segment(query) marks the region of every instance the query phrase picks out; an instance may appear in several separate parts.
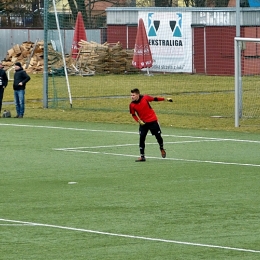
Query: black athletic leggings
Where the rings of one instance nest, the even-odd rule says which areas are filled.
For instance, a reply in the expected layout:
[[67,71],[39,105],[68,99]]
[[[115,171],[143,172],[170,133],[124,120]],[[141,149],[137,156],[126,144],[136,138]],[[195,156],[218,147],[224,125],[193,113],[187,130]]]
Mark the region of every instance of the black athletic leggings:
[[0,111],[1,113],[2,105],[3,95],[4,93],[4,89],[1,85],[0,87]]
[[[145,154],[145,142],[147,134],[149,130],[149,127],[141,126],[139,130],[140,134],[139,144],[140,154],[143,155]],[[158,143],[160,148],[163,148],[163,139],[161,135],[161,131],[156,131],[158,132],[152,131],[151,131],[152,133],[155,137]]]

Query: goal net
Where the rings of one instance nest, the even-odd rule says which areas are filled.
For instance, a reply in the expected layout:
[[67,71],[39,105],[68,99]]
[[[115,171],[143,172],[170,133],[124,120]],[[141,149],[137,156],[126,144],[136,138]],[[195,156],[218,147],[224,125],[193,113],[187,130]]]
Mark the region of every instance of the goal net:
[[[48,63],[48,77],[45,78],[48,90],[43,92],[49,96],[45,98],[48,102],[47,106],[51,108],[65,108],[72,107],[72,103],[74,108],[86,108],[92,103],[89,99],[93,98],[93,90],[89,91],[88,87],[90,87],[87,82],[91,83],[88,76],[114,74],[124,74],[125,71],[132,72],[138,71],[131,65],[133,50],[125,50],[119,41],[112,43],[106,43],[103,33],[105,24],[105,12],[94,12],[90,14],[85,10],[92,9],[95,1],[86,1],[86,6],[84,3],[83,9],[79,6],[73,11],[71,7],[65,0],[47,0],[48,4],[44,6],[45,11],[44,28],[46,35],[44,41],[48,43],[48,55],[44,56],[45,60],[45,64]],[[95,87],[95,95],[103,96],[103,100],[100,104],[100,109],[104,109],[104,93],[100,93]],[[104,86],[107,80],[103,77],[102,81],[98,80],[99,86]],[[92,101],[96,110],[97,107],[97,100]],[[86,28],[88,28],[89,35],[86,35]]]
[[235,100],[235,126],[238,127],[244,124],[245,125],[256,124],[260,117],[260,38],[249,38],[235,37]]
[[69,17],[69,13],[65,10],[61,9],[61,6],[63,6],[63,1],[57,0],[47,0],[43,10],[45,10],[43,19],[44,21],[44,41],[45,45],[44,47],[45,51],[44,60],[44,64],[48,64],[44,69],[44,98],[46,107],[55,108],[61,108],[72,107],[72,100],[70,84],[67,65],[68,53],[66,53],[65,37],[65,33],[64,29],[66,26],[65,24],[64,26],[65,20],[69,21],[69,19],[63,17]]
[[[130,100],[130,89],[139,88],[142,94],[149,94],[153,96],[172,96],[175,104],[163,104],[154,102],[153,107],[161,118],[165,118],[165,122],[173,122],[184,116],[188,118],[185,124],[204,126],[210,123],[233,125],[234,111],[234,56],[233,47],[235,32],[235,28],[228,27],[224,29],[226,41],[220,44],[214,44],[214,48],[208,47],[207,36],[210,40],[211,45],[219,40],[219,28],[190,27],[191,17],[186,14],[183,18],[179,11],[173,15],[168,13],[167,16],[161,14],[151,20],[154,22],[149,25],[150,12],[142,14],[147,24],[146,32],[151,39],[155,37],[168,37],[172,40],[151,40],[153,47],[153,59],[159,61],[157,70],[151,70],[153,76],[147,76],[145,70],[138,70],[132,66],[133,53],[137,34],[137,26],[107,24],[107,38],[101,38],[104,22],[99,23],[97,18],[94,28],[93,19],[84,20],[86,38],[74,56],[72,51],[77,15],[72,15],[72,11],[56,7],[54,11],[54,3],[58,4],[60,1],[49,0],[49,5],[47,14],[48,54],[48,103],[50,108],[66,109],[70,108],[71,100],[73,110],[77,109],[79,113],[74,113],[85,119],[99,121],[105,121],[108,117],[121,122],[122,115],[126,118],[124,122],[130,122],[128,108]],[[249,79],[257,78],[257,73],[252,76],[252,71],[243,72],[243,82],[245,76]],[[163,65],[164,61],[171,62],[172,57],[181,62],[176,65]],[[257,59],[251,56],[243,58],[251,61],[250,66],[257,66]],[[171,53],[173,49],[180,49],[180,52]],[[187,67],[187,71],[182,68],[181,63]],[[64,68],[64,56],[66,63],[66,72]],[[182,34],[187,31],[189,38]],[[160,50],[164,50],[163,57]],[[182,8],[184,13],[187,8]],[[157,50],[157,42],[160,48]],[[250,99],[249,105],[253,105]],[[185,21],[184,25],[181,21]]]

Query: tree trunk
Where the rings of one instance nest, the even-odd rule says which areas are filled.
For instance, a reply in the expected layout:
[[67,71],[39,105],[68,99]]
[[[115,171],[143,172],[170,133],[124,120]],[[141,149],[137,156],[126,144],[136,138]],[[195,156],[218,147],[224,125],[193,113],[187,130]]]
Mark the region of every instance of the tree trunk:
[[76,20],[78,11],[77,12],[77,8],[74,2],[74,0],[68,0],[69,5],[71,9],[73,18]]
[[167,0],[155,0],[155,7],[169,7],[169,1]]

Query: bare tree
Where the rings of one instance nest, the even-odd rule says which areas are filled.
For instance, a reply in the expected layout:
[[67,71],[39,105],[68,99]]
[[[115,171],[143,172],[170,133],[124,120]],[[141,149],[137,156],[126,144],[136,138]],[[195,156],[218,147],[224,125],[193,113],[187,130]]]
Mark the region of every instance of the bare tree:
[[25,22],[30,18],[27,17],[31,16],[33,10],[32,9],[32,4],[33,0],[4,0],[6,1],[1,1],[0,5],[0,9],[3,16],[3,22],[4,20],[3,26],[12,27],[20,26],[24,26]]
[[171,7],[173,3],[173,1],[171,0],[155,0],[155,6],[158,7]]
[[149,7],[153,6],[153,0],[140,0],[137,2],[137,6],[140,7]]
[[[184,0],[185,6],[188,7],[227,7],[229,2],[229,0]],[[241,7],[245,6],[249,6],[243,4],[248,0],[240,0],[240,5]]]
[[155,0],[157,1],[153,0],[138,0],[136,5],[139,7],[151,7],[155,6],[162,7],[177,7],[178,5],[178,0],[169,0],[163,1]]
[[[95,9],[95,5],[98,3],[102,2],[103,3],[107,3],[111,6],[125,6],[127,3],[127,1],[117,0],[102,0],[104,1],[96,0],[69,0],[68,1],[72,14],[73,18],[76,19],[79,10],[82,14],[85,26],[86,27],[91,28],[95,26],[95,14],[94,16],[93,13]],[[103,10],[103,12],[96,14],[96,16],[106,15],[105,14],[105,10]],[[128,0],[129,4],[133,5],[133,0],[130,1]]]
[[[13,21],[21,21],[21,24],[18,26],[25,26],[25,16],[27,21],[31,21],[30,26],[43,26],[42,22],[43,16],[43,6],[44,0],[0,0],[0,15],[5,17],[6,21],[6,26],[11,27],[15,26]],[[99,20],[105,22],[106,17],[105,10],[106,6],[136,6],[136,0],[68,0],[68,4],[71,11],[71,16],[75,22],[78,12],[81,12],[82,14],[85,25],[85,27],[92,28],[97,26],[97,21]],[[105,8],[97,11],[96,5],[102,3]],[[48,0],[50,11],[53,6],[52,0]],[[60,0],[56,0],[57,4]],[[70,14],[62,14],[66,16]],[[4,19],[0,20],[3,21]],[[51,12],[48,13],[51,14]]]

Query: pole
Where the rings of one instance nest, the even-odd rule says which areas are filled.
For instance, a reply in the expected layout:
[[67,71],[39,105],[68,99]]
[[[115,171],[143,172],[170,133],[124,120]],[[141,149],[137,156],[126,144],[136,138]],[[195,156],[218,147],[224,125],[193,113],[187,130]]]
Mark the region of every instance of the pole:
[[69,98],[70,104],[71,109],[72,107],[72,98],[71,94],[69,81],[68,78],[67,68],[66,64],[64,51],[61,37],[60,27],[57,13],[55,0],[53,0],[53,4],[54,10],[56,21],[59,37],[60,44],[61,48],[63,62],[64,70],[67,86]]
[[49,2],[48,0],[44,0],[44,62],[43,81],[43,108],[48,108],[48,2]]
[[[238,102],[239,117],[241,118],[242,116],[242,79],[241,71],[242,73],[241,66],[241,49],[240,47],[237,49],[238,53],[237,52],[239,62],[237,64],[238,80],[237,85],[238,89],[238,93],[239,97],[237,102]],[[236,37],[240,37],[240,26],[241,28],[240,21],[241,20],[240,13],[241,13],[240,10],[241,10],[240,5],[240,0],[236,0]],[[237,44],[239,44],[238,42]]]
[[239,49],[238,51],[239,45],[239,41],[236,40],[236,36],[234,40],[235,59],[235,93],[235,127],[239,127],[239,77],[239,68],[238,64],[240,63],[239,54]]

